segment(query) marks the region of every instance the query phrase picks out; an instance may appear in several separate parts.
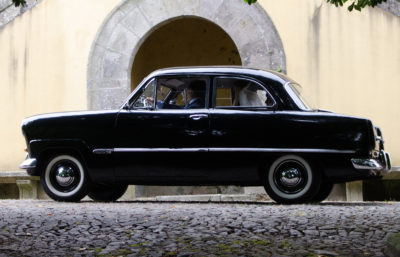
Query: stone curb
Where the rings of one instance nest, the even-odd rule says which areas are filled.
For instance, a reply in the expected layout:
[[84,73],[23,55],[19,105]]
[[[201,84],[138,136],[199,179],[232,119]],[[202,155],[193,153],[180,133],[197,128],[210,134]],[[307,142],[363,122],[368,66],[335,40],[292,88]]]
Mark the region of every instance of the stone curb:
[[389,235],[387,241],[387,245],[384,251],[387,256],[392,257],[396,257],[400,256],[400,233],[394,233]]
[[135,198],[134,201],[145,202],[272,202],[266,195],[260,194],[233,194],[229,195],[225,194],[204,194],[202,195],[177,195],[165,196],[145,197]]
[[[165,196],[143,197],[139,197],[131,199],[121,199],[117,201],[126,202],[163,202],[202,203],[219,203],[223,202],[230,203],[274,203],[266,194],[203,194],[201,195],[171,195]],[[331,201],[326,201],[321,204],[338,205],[367,205],[371,204],[370,202],[358,201]],[[83,200],[93,201],[88,198]],[[387,202],[381,202],[383,204]]]

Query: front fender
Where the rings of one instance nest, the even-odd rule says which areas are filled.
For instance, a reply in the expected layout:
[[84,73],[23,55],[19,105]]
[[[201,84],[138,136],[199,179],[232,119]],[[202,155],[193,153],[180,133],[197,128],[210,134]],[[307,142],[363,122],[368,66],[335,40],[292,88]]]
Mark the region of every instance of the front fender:
[[90,153],[90,149],[84,140],[76,139],[36,139],[29,142],[29,157],[37,160],[35,172],[31,172],[36,175],[40,175],[42,168],[50,156],[59,153],[68,153],[76,155],[87,165],[86,161],[88,156]]
[[[68,153],[74,155],[80,159],[89,172],[89,176],[93,182],[113,182],[113,177],[112,155],[97,155],[92,153],[92,150],[84,140],[78,139],[40,139],[38,140],[33,140],[29,142],[29,158],[38,160],[37,161],[35,169],[28,170],[30,175],[40,175],[44,169],[49,157],[58,154],[63,154]],[[112,176],[109,175],[111,171]]]
[[32,157],[39,158],[41,154],[46,151],[56,150],[71,149],[75,149],[73,150],[78,151],[82,154],[91,152],[89,147],[84,140],[76,139],[34,139],[36,140],[32,140],[29,142],[30,150],[30,157]]

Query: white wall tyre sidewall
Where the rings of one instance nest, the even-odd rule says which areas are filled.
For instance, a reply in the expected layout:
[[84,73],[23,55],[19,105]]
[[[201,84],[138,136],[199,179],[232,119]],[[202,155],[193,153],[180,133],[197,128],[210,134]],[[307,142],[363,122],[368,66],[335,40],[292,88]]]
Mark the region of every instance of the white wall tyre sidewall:
[[[69,198],[75,196],[81,190],[84,185],[85,181],[85,173],[82,165],[80,161],[74,157],[67,155],[59,155],[54,158],[47,164],[45,172],[45,183],[49,191],[56,196],[62,198]],[[68,160],[72,162],[78,167],[80,175],[80,180],[78,184],[75,189],[69,192],[61,192],[54,188],[51,181],[50,176],[50,172],[54,164],[61,160]]]
[[[269,170],[268,175],[267,182],[270,188],[278,197],[289,200],[297,199],[302,197],[309,192],[310,188],[311,188],[314,177],[313,176],[312,170],[310,166],[307,161],[306,161],[302,158],[296,155],[286,155],[281,157],[274,161]],[[299,192],[294,194],[289,194],[281,191],[276,185],[273,178],[275,169],[276,169],[278,165],[287,160],[294,160],[302,164],[306,170],[307,174],[307,180],[306,184],[303,189]]]

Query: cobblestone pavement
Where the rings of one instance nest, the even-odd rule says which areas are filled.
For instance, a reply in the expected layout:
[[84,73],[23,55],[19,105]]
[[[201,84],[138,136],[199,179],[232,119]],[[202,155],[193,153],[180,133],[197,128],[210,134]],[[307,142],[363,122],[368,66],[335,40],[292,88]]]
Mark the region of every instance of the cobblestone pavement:
[[272,204],[206,203],[144,203],[132,202],[102,203],[84,202],[72,204],[49,201],[23,201],[5,200],[0,202],[0,256],[195,256],[376,256],[382,256],[388,234],[400,231],[400,203],[325,203],[318,205],[294,205],[288,206]]

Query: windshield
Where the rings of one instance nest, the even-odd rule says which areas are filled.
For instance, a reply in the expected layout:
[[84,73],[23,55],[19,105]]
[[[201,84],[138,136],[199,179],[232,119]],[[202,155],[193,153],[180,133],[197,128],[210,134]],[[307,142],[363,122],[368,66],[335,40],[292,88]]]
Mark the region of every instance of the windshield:
[[290,83],[285,84],[285,88],[286,90],[292,98],[298,107],[303,110],[312,110],[307,103],[303,98],[301,94],[302,90],[302,87],[299,85],[295,83],[290,82]]

